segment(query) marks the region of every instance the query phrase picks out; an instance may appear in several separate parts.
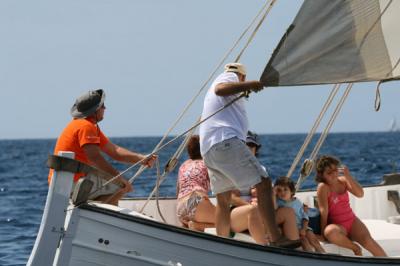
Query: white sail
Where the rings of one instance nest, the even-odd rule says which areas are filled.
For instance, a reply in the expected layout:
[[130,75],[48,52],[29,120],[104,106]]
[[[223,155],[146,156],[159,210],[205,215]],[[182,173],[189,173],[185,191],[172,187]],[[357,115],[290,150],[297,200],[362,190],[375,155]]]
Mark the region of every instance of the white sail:
[[400,1],[396,0],[306,0],[302,6],[294,21],[275,50],[261,77],[261,81],[267,86],[281,86],[338,83],[398,79],[400,75],[400,70],[397,66],[400,56],[400,37],[397,28],[400,23]]

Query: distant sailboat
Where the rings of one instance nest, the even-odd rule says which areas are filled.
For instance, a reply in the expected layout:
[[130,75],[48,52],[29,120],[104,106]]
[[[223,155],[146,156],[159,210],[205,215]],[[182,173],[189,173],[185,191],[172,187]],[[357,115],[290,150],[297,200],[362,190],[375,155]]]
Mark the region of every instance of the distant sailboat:
[[392,118],[389,123],[389,132],[397,132],[399,131],[399,127],[398,127],[396,118]]

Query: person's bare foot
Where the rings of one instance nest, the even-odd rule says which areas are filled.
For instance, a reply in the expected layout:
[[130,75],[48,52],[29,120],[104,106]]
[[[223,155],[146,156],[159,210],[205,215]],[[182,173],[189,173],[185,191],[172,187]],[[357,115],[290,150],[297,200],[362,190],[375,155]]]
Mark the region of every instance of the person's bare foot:
[[279,247],[293,249],[297,248],[301,246],[301,242],[300,239],[294,240],[287,239],[286,237],[282,236],[279,239],[273,242],[270,242],[269,246],[275,247]]
[[271,241],[272,242],[271,238],[269,234],[266,234],[265,236],[265,240],[268,246],[269,244],[270,246]]
[[326,254],[327,252],[321,247],[315,247],[315,252],[317,253]]
[[362,250],[360,246],[354,243],[354,245],[352,249],[355,255],[358,256],[362,256]]
[[193,221],[189,221],[188,224],[188,228],[192,230],[203,232],[204,232],[205,227],[204,223],[201,223]]

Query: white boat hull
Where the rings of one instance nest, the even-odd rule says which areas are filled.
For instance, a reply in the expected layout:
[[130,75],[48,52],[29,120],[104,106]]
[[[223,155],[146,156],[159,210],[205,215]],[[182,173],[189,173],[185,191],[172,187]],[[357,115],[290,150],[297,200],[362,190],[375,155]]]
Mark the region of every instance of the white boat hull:
[[67,235],[74,236],[62,244],[59,253],[63,255],[64,261],[59,261],[57,265],[177,265],[188,265],[192,266],[203,265],[298,265],[362,265],[367,264],[376,265],[399,264],[400,260],[376,258],[362,258],[353,256],[325,255],[279,248],[265,247],[255,244],[238,241],[192,231],[182,228],[165,224],[144,218],[118,212],[119,208],[112,207],[108,208],[103,205],[97,206],[85,205],[70,212],[72,217],[70,221],[74,226],[67,230]]

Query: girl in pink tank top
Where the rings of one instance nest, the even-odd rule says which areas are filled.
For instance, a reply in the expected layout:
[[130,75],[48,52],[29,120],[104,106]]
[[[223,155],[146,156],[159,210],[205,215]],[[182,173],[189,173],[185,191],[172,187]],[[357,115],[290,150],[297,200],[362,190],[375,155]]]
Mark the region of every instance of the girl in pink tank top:
[[[351,176],[349,169],[345,166],[339,167],[341,161],[331,156],[321,156],[316,162],[316,180],[319,184],[317,190],[318,204],[321,216],[321,232],[322,236],[332,243],[352,250],[355,255],[362,255],[362,249],[356,242],[357,242],[375,256],[387,256],[385,252],[375,240],[371,236],[369,231],[365,225],[354,213],[351,208],[349,200],[349,192],[355,196],[361,198],[364,194],[363,189],[359,183]],[[339,174],[339,169],[343,172]]]
[[343,226],[346,231],[347,236],[351,231],[352,225],[356,217],[352,210],[350,206],[349,199],[349,195],[347,191],[341,194],[331,191],[328,195],[328,223],[333,224],[338,224]]

